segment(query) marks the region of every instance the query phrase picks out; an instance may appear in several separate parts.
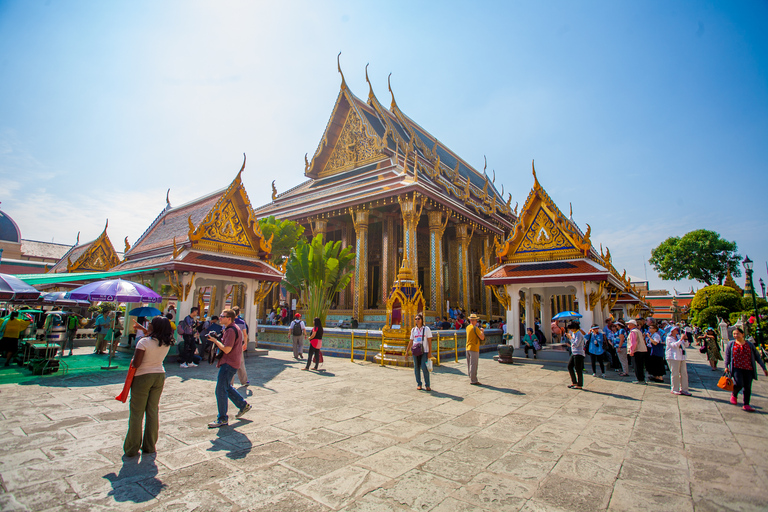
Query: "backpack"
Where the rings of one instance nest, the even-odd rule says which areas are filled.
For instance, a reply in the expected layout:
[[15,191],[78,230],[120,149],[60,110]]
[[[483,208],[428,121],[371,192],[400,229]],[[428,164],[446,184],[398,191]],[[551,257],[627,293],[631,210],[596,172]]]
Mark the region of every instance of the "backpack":
[[76,329],[77,325],[77,317],[73,315],[71,315],[68,320],[68,324],[67,326],[69,330],[73,330]]
[[178,323],[177,330],[178,334],[182,335],[190,335],[194,333],[193,329],[188,320],[194,321],[189,315],[182,320]]
[[294,321],[292,324],[291,330],[291,334],[294,336],[301,336],[302,334],[302,330],[301,323],[298,321]]

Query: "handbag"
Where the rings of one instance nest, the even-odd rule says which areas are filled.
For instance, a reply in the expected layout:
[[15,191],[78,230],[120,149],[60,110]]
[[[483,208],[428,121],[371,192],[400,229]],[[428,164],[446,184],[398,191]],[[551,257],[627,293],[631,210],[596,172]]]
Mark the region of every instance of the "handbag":
[[729,376],[725,375],[722,375],[717,384],[718,387],[726,391],[733,391],[733,387],[734,387],[733,381]]
[[707,352],[707,348],[706,345],[704,345],[699,348],[699,352],[703,354]]
[[134,376],[135,376],[136,368],[132,366],[130,366],[127,374],[122,392],[117,396],[114,398],[124,403],[127,401]]

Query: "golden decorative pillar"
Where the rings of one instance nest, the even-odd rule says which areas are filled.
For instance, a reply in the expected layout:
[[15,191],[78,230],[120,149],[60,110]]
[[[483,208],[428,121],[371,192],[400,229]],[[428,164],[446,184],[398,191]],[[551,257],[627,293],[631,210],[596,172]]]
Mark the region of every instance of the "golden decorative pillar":
[[418,277],[418,258],[417,235],[417,228],[418,224],[426,198],[420,194],[414,193],[409,200],[407,195],[398,197],[398,201],[400,205],[403,222],[403,243],[404,251],[403,260],[409,262],[412,275],[417,279]]
[[458,303],[465,311],[467,315],[470,313],[469,306],[469,280],[470,276],[469,267],[469,248],[474,231],[474,227],[470,232],[470,224],[461,223],[456,225],[456,234],[458,255],[457,262],[458,266],[457,270],[458,280]]
[[443,297],[443,251],[442,238],[451,214],[446,215],[445,221],[443,221],[443,212],[440,210],[433,210],[428,212],[430,235],[430,308],[437,313],[438,317],[446,316],[445,311]]
[[[354,281],[344,289],[340,290],[339,295],[339,302],[338,309],[349,309],[348,300],[349,295],[348,290],[350,289],[354,289]],[[346,222],[342,224],[341,233],[341,245],[342,249],[346,248],[349,244],[349,234],[348,225]]]
[[311,221],[311,226],[314,237],[318,234],[323,234],[323,240],[325,243],[325,236],[327,229],[327,225],[328,221],[324,219],[315,219]]
[[356,235],[356,245],[355,278],[352,292],[353,298],[353,317],[362,322],[364,318],[364,313],[367,303],[368,267],[368,243],[369,211],[361,209],[352,212],[353,223]]
[[[490,268],[493,256],[492,251],[492,235],[486,235],[483,240],[483,257],[485,264],[485,268]],[[493,311],[492,304],[492,291],[490,287],[484,286],[485,291],[484,300],[484,311],[488,318],[489,322],[490,322]]]

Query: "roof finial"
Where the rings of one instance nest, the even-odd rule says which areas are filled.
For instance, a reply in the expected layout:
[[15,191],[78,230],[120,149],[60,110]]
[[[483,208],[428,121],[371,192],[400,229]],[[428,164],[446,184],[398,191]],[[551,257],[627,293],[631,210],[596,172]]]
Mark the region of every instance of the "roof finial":
[[572,215],[572,204],[573,203],[569,202],[569,208],[570,210],[569,215],[569,219],[572,220],[573,220]]
[[309,162],[307,157],[308,155],[308,153],[305,153],[305,172],[308,172],[310,168],[310,162]]
[[365,69],[365,74],[366,80],[369,86],[369,101],[374,98],[374,94],[373,92],[371,83],[368,76],[368,69],[369,63],[367,63]]
[[341,89],[346,91],[347,87],[343,73],[340,66],[340,60],[341,50],[337,56],[337,63],[338,71],[341,75],[342,79]]
[[493,176],[492,183],[495,184],[495,178],[496,180],[495,172],[495,168],[493,171]]
[[167,191],[166,198],[167,208],[170,208],[171,206],[169,199],[170,188],[169,187]]
[[104,231],[105,233],[108,227],[108,219],[107,217],[105,225]]
[[80,231],[78,231],[76,240],[76,244],[75,244],[76,246],[79,245]]
[[483,170],[484,174],[485,174],[487,167],[487,159],[485,155],[484,156],[484,166]]
[[539,185],[538,180],[536,174],[534,163],[534,161],[532,158],[532,171],[535,182],[535,186],[538,187]]
[[238,173],[238,178],[240,175],[243,171],[245,167],[246,163],[246,155],[247,154],[243,153],[244,159],[243,163],[241,167],[241,168]]
[[277,197],[277,190],[275,185],[275,181],[277,180],[273,180],[272,183],[272,200],[275,201]]
[[391,104],[391,109],[393,110],[397,107],[396,103],[393,91],[392,91],[390,78],[392,73],[391,72],[388,76],[388,89],[391,94],[392,99]]

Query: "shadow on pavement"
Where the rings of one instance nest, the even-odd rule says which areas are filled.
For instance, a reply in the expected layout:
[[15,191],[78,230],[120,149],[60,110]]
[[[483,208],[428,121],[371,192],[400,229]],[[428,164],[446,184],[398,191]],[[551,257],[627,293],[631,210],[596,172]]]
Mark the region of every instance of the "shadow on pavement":
[[253,422],[242,418],[226,427],[219,428],[217,432],[217,438],[211,441],[212,445],[207,451],[225,451],[227,458],[235,460],[245,458],[250,452],[252,448],[252,444],[247,435],[236,430],[235,426],[251,424]]
[[502,388],[487,384],[483,384],[479,387],[483,388],[488,389],[502,393],[508,394],[519,395],[525,395],[525,393],[514,389],[508,388]]
[[158,469],[155,462],[156,454],[153,453],[129,458],[124,456],[122,466],[118,474],[112,473],[103,476],[112,484],[112,490],[107,494],[118,502],[144,503],[153,499],[167,486],[161,480],[157,479]]

